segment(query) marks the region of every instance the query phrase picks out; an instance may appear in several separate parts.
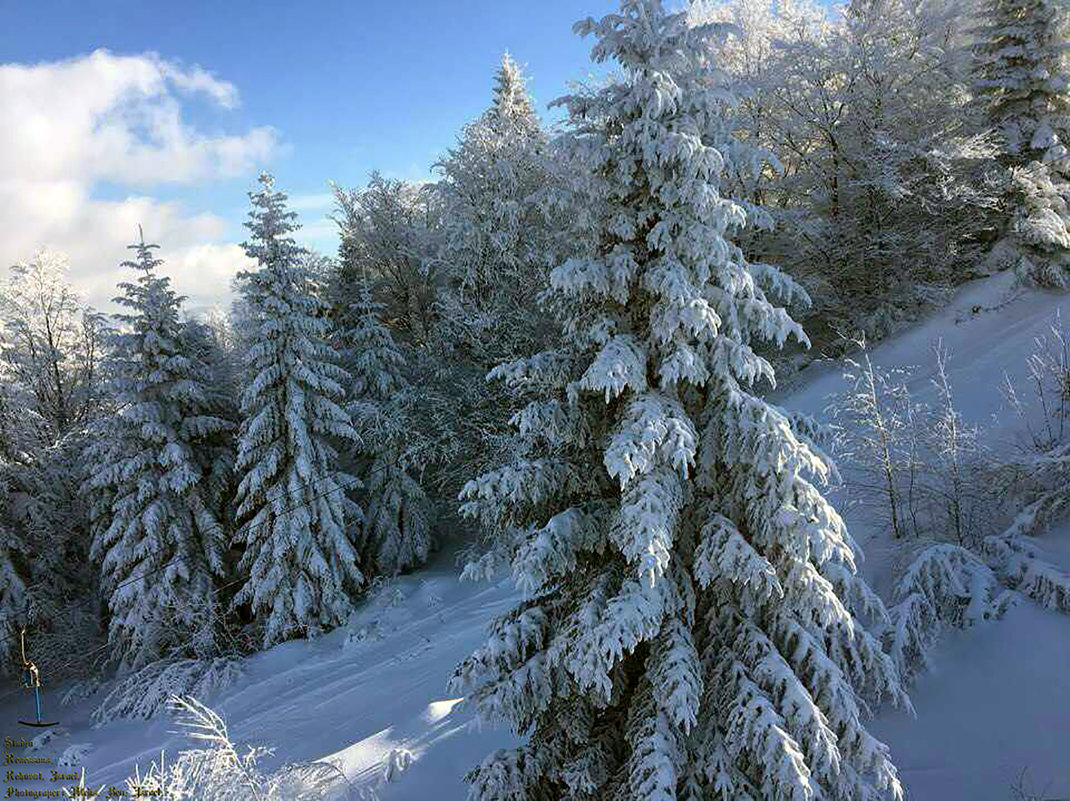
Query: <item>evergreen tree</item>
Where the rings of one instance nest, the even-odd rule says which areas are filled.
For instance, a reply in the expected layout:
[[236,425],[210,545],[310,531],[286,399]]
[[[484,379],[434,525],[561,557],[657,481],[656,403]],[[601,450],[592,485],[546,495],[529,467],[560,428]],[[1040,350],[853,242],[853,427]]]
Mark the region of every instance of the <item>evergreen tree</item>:
[[358,451],[369,461],[364,482],[367,510],[364,531],[364,563],[371,573],[391,575],[425,563],[431,547],[430,502],[420,484],[409,472],[412,468],[409,448],[414,392],[405,376],[405,358],[379,317],[384,305],[373,300],[369,284],[365,278],[357,306],[353,311],[358,323],[347,335],[352,360],[353,392],[349,411],[364,444]]
[[498,367],[493,374],[518,386],[542,386],[547,391],[515,418],[527,443],[510,466],[474,479],[465,489],[466,511],[516,533],[512,575],[529,598],[493,625],[487,643],[457,669],[454,679],[483,717],[502,720],[529,738],[521,747],[494,753],[469,775],[474,799],[872,799],[903,794],[887,749],[862,725],[866,696],[908,703],[893,663],[858,619],[861,614],[886,616],[881,602],[855,573],[856,549],[840,517],[816,488],[831,466],[803,427],[756,394],[756,382],[774,377],[771,365],[753,350],[760,340],[782,346],[790,335],[805,342],[802,330],[778,304],[799,296],[799,287],[773,267],[748,262],[730,238],[748,219],[743,207],[721,193],[725,175],[750,153],[735,140],[725,115],[735,96],[724,74],[710,60],[710,39],[724,32],[718,25],[689,29],[684,14],[666,14],[658,0],[623,0],[620,13],[578,23],[577,32],[596,34],[595,61],[617,60],[624,75],[604,88],[564,98],[572,126],[567,140],[588,168],[575,177],[588,200],[574,222],[584,252],[553,269],[551,282],[564,307],[568,347]]
[[229,460],[212,441],[228,429],[228,423],[212,414],[209,370],[198,354],[188,351],[184,326],[179,317],[181,298],[170,287],[170,280],[157,272],[160,262],[143,239],[133,246],[137,260],[122,263],[137,272],[136,281],[120,283],[123,294],[114,300],[129,311],[115,316],[122,329],[113,336],[113,384],[119,410],[103,431],[104,436],[91,453],[99,459],[99,470],[87,477],[87,488],[106,497],[109,509],[96,511],[106,522],[97,527],[91,554],[100,562],[108,607],[113,655],[125,668],[135,668],[184,648],[192,635],[194,654],[209,654],[215,649],[212,625],[191,630],[212,602],[213,577],[222,574],[223,535],[218,512],[219,475],[228,471]]
[[241,421],[236,466],[240,479],[237,491],[238,540],[245,549],[239,568],[250,576],[234,599],[234,605],[248,604],[254,614],[264,613],[262,641],[267,646],[303,633],[313,634],[344,621],[351,609],[351,600],[364,581],[352,533],[361,511],[343,493],[357,481],[336,470],[338,440],[360,441],[340,403],[348,375],[339,365],[339,356],[329,342],[330,324],[314,292],[303,251],[293,240],[296,214],[287,210],[285,193],[275,191],[272,177],[261,174],[259,191],[250,194],[252,206],[246,226],[252,234],[243,247],[259,268],[239,274],[239,289],[248,320],[246,365],[248,379],[241,398]]
[[979,24],[976,29],[974,94],[987,123],[999,133],[1003,149],[1003,162],[1011,168],[1010,217],[1012,235],[1019,254],[1018,270],[1045,284],[1065,286],[1070,278],[1070,85],[1066,59],[1067,15],[1056,0],[983,0]]
[[[232,504],[236,489],[235,463],[237,430],[240,423],[239,397],[240,368],[234,355],[209,324],[200,319],[192,318],[184,322],[181,339],[183,349],[205,367],[206,384],[202,407],[209,415],[226,423],[212,432],[204,432],[198,443],[197,455],[206,479],[206,497],[223,528],[223,542],[226,547],[232,547],[234,539],[234,518]],[[225,572],[231,572],[232,565],[228,564]]]
[[436,166],[443,176],[436,187],[443,200],[444,241],[441,256],[450,283],[440,302],[443,309],[443,327],[467,356],[486,370],[503,360],[532,352],[532,345],[546,328],[530,300],[547,285],[557,235],[549,203],[555,179],[548,151],[548,139],[540,124],[518,65],[505,53],[496,74],[492,105],[477,119],[464,127],[458,143]]
[[559,329],[534,299],[548,286],[549,269],[564,243],[561,233],[561,181],[552,146],[536,115],[520,68],[506,53],[496,73],[492,101],[484,113],[464,127],[455,147],[435,166],[442,178],[434,187],[442,205],[442,245],[439,255],[445,282],[439,294],[437,332],[439,376],[423,393],[432,431],[441,432],[449,472],[443,474],[439,490],[442,496],[454,500],[462,485],[456,476],[477,474],[500,461],[510,448],[507,420],[518,408],[517,399],[503,387],[486,384],[486,373],[498,364],[548,347]]
[[491,113],[506,124],[519,123],[522,129],[530,130],[539,128],[531,97],[526,87],[525,79],[519,66],[512,58],[509,52],[504,52],[499,68],[495,75],[495,87]]

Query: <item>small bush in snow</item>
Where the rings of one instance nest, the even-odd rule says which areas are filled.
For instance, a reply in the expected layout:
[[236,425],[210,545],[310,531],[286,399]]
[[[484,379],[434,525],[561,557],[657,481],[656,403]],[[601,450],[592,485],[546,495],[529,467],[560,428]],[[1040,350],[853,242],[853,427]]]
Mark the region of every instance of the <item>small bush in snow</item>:
[[1070,614],[1070,575],[1053,564],[1043,559],[1030,538],[1025,536],[1009,537],[993,537],[986,538],[985,547],[986,552],[996,564],[1005,582],[1045,608]]
[[87,755],[93,750],[93,746],[89,743],[73,744],[66,748],[58,760],[59,767],[75,767],[80,765],[84,762]]
[[403,772],[409,768],[413,760],[413,755],[409,750],[402,748],[396,748],[391,750],[384,765],[380,780],[381,785],[395,781]]
[[1050,326],[1049,334],[1036,338],[1034,351],[1028,358],[1028,385],[1032,398],[1022,398],[1010,378],[1006,378],[1002,390],[1010,406],[1025,423],[1028,440],[1021,453],[1006,464],[1012,471],[1026,480],[1025,491],[1030,494],[1029,501],[1006,534],[1012,536],[1030,533],[1063,511],[1070,500],[1070,335],[1058,313]]
[[[903,502],[913,523],[919,519],[913,497],[928,499],[928,535],[943,535],[959,544],[933,543],[915,550],[912,563],[896,587],[884,639],[903,676],[912,676],[929,665],[926,652],[945,628],[966,628],[981,620],[1001,616],[1014,596],[1007,590],[1015,590],[1047,608],[1070,614],[1070,575],[1041,556],[1039,543],[1028,535],[1065,510],[1070,494],[1070,339],[1057,316],[1049,335],[1037,339],[1034,352],[1027,361],[1032,400],[1024,400],[1008,377],[1003,390],[1012,408],[1026,421],[1028,435],[1025,447],[1017,455],[990,465],[982,455],[979,432],[965,425],[953,402],[945,351],[937,345],[934,383],[940,401],[934,412],[916,406],[909,398],[905,382],[896,385],[867,358],[856,376],[844,406],[859,430],[849,441],[869,459],[860,465],[888,479],[880,495],[885,503]],[[979,487],[986,487],[1027,504],[1004,532],[983,536],[977,518],[998,519]],[[902,422],[925,420],[921,434],[914,426]],[[920,459],[904,458],[904,453],[920,454]],[[918,441],[924,446],[919,451],[911,450]]]
[[909,678],[930,667],[928,650],[943,631],[949,628],[965,628],[981,621],[1001,616],[1010,598],[1001,588],[997,577],[984,561],[968,549],[948,543],[937,543],[921,548],[894,589],[894,605],[889,610],[890,623],[885,633],[885,644],[903,676]]
[[231,741],[225,722],[218,714],[194,698],[173,696],[168,701],[169,708],[176,713],[177,726],[200,747],[183,751],[168,763],[165,753],[142,774],[139,768],[125,781],[128,796],[142,795],[168,801],[299,801],[375,801],[375,792],[353,787],[337,767],[327,762],[304,763],[287,765],[270,774],[260,768],[259,761],[272,752],[268,748],[248,747],[243,751]]
[[909,567],[896,585],[883,641],[903,677],[911,678],[929,667],[928,651],[944,630],[965,627],[1001,616],[1012,597],[1006,590],[1008,572],[996,570],[984,558],[991,550],[980,547],[990,521],[996,519],[997,494],[989,477],[1006,472],[993,469],[979,429],[966,423],[956,406],[949,370],[949,354],[940,342],[935,342],[932,384],[937,400],[931,407],[913,399],[909,386],[918,374],[912,370],[886,370],[875,364],[865,350],[858,361],[847,359],[850,390],[836,398],[834,405],[842,454],[848,462],[847,487],[859,500],[875,499],[888,521],[893,539],[911,534]]
[[351,615],[347,622],[347,633],[343,648],[349,648],[361,643],[381,641],[402,623],[407,622],[412,618],[411,612],[403,606],[406,598],[404,593],[393,579],[378,577],[372,583],[366,595],[366,602]]
[[1023,768],[1011,788],[1011,792],[1010,797],[1011,801],[1058,801],[1055,799],[1051,798],[1047,792],[1041,791],[1036,791],[1034,787],[1027,777],[1028,772],[1028,768]]
[[223,657],[212,659],[165,659],[154,662],[118,682],[90,716],[97,727],[117,719],[126,718],[139,718],[148,719],[156,716],[166,707],[171,697],[177,695],[189,695],[205,697],[234,682],[241,674],[240,662],[235,658]]

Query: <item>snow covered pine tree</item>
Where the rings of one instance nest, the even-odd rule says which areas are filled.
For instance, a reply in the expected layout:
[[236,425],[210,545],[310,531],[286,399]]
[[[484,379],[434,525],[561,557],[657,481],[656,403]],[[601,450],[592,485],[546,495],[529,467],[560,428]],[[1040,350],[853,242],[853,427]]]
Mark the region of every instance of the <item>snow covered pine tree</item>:
[[[113,656],[123,668],[138,668],[163,656],[178,655],[193,637],[193,651],[186,656],[214,655],[214,631],[205,610],[212,607],[213,577],[222,574],[223,535],[217,513],[219,488],[229,470],[229,456],[208,442],[230,425],[212,414],[208,366],[195,354],[183,351],[185,336],[179,314],[182,299],[169,287],[170,279],[157,273],[160,262],[143,239],[132,246],[138,257],[122,264],[138,272],[137,281],[120,283],[123,294],[114,300],[131,311],[116,316],[123,328],[114,335],[112,366],[118,412],[99,441],[90,446],[90,458],[99,460],[101,469],[90,474],[86,487],[111,499],[108,508],[96,510],[108,523],[97,526],[91,554],[100,563],[111,616],[109,636],[113,644]],[[135,573],[144,580],[129,580]]]
[[239,273],[239,288],[252,330],[246,331],[248,380],[241,397],[242,419],[235,467],[240,476],[237,514],[241,524],[236,538],[245,548],[240,567],[250,576],[233,600],[234,606],[249,604],[254,614],[266,612],[261,639],[265,647],[306,632],[312,634],[344,621],[351,610],[351,599],[364,580],[349,526],[360,517],[360,510],[342,491],[358,483],[335,469],[337,454],[333,441],[360,441],[339,401],[348,375],[339,365],[339,356],[329,344],[329,322],[311,288],[301,250],[290,234],[297,229],[296,214],[286,210],[286,194],[275,191],[271,175],[260,175],[261,190],[249,194],[253,205],[246,225],[252,236],[243,246],[248,256],[257,261],[259,269]]
[[1012,221],[1018,271],[1043,285],[1064,287],[1070,284],[1070,74],[1067,70],[1066,43],[1070,25],[1066,10],[1055,0],[982,0],[979,26],[972,31],[977,38],[974,48],[975,72],[974,93],[987,121],[1001,136],[1005,162],[1011,169],[1013,191],[1007,215]]
[[492,625],[488,641],[456,669],[452,682],[485,719],[500,719],[527,737],[524,745],[492,754],[469,775],[472,799],[631,799],[638,801],[903,798],[887,748],[865,729],[866,697],[909,704],[894,665],[860,621],[859,614],[885,615],[879,600],[855,574],[856,549],[840,518],[813,484],[831,469],[816,444],[749,388],[774,371],[750,346],[757,339],[780,343],[805,334],[772,299],[799,296],[799,288],[773,267],[749,263],[727,237],[747,221],[743,209],[718,191],[726,170],[744,168],[751,156],[734,141],[724,115],[735,94],[710,57],[724,26],[688,27],[684,14],[666,14],[658,0],[622,0],[621,13],[577,23],[578,33],[595,33],[594,61],[616,60],[625,75],[603,89],[563,98],[571,117],[570,141],[589,166],[576,187],[590,199],[576,235],[587,251],[554,268],[552,290],[564,297],[569,349],[503,365],[494,374],[511,382],[554,381],[558,388],[516,416],[529,444],[510,467],[483,475],[465,486],[466,511],[519,530],[512,575],[529,598]]
[[519,66],[506,53],[497,72],[492,104],[479,118],[465,126],[456,146],[435,166],[443,175],[435,187],[445,203],[442,216],[445,242],[441,253],[450,285],[440,298],[447,337],[458,343],[477,365],[487,370],[503,360],[516,358],[546,345],[546,321],[530,301],[534,295],[545,288],[559,230],[548,208],[546,195],[553,187],[548,139],[535,112]]
[[357,325],[347,334],[347,349],[351,351],[350,369],[354,380],[349,413],[364,442],[358,451],[370,459],[365,485],[368,508],[364,531],[364,563],[370,573],[392,575],[426,562],[431,546],[430,501],[419,483],[408,471],[405,442],[412,423],[408,413],[414,400],[412,390],[404,376],[404,359],[389,330],[379,319],[384,305],[373,300],[369,283],[365,275],[358,301],[352,310]]
[[452,471],[433,492],[454,499],[467,478],[484,472],[510,452],[508,421],[524,402],[501,384],[487,384],[485,375],[497,364],[549,348],[557,331],[550,316],[531,301],[549,286],[549,274],[562,248],[563,211],[552,204],[565,194],[558,191],[565,167],[553,160],[554,150],[538,119],[520,67],[506,53],[496,71],[492,103],[478,118],[464,126],[456,144],[434,167],[443,176],[433,189],[441,200],[442,244],[439,253],[444,281],[439,290],[436,326],[442,353],[435,356],[441,379],[435,381],[422,410],[442,434]]

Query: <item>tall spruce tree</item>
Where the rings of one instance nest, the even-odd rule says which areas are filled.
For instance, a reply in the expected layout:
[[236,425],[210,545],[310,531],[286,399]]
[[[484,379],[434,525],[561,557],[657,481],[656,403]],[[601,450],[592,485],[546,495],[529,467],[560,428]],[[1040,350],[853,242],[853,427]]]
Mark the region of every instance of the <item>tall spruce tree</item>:
[[137,260],[122,263],[137,273],[136,280],[119,284],[124,293],[114,300],[129,311],[115,315],[119,327],[112,344],[112,378],[119,411],[100,431],[101,439],[90,449],[100,468],[89,475],[86,487],[106,500],[106,508],[99,508],[91,556],[100,562],[110,619],[109,639],[122,668],[136,668],[164,655],[211,655],[214,650],[214,623],[205,610],[213,608],[214,578],[222,573],[223,534],[219,517],[219,493],[230,467],[225,445],[218,439],[231,425],[213,414],[209,369],[199,354],[188,350],[184,326],[179,316],[182,299],[170,287],[170,279],[157,273],[162,262],[153,255],[157,246],[142,240],[132,246]]
[[1003,148],[1003,161],[1011,170],[1008,216],[1011,234],[1019,257],[1018,270],[1047,285],[1066,286],[1070,281],[1070,71],[1067,67],[1067,37],[1070,25],[1065,8],[1056,0],[983,0],[974,48],[975,68],[974,94],[987,123],[998,132]]
[[865,696],[908,703],[893,664],[858,618],[863,612],[884,617],[882,604],[855,573],[856,548],[839,516],[815,486],[831,469],[817,445],[787,415],[758,396],[754,385],[774,372],[753,347],[806,336],[775,301],[788,302],[802,291],[776,268],[748,262],[730,237],[748,220],[743,207],[721,193],[725,172],[748,156],[724,120],[735,93],[710,56],[710,39],[724,33],[721,25],[689,29],[684,14],[666,14],[658,0],[622,0],[620,13],[578,23],[579,34],[595,33],[594,61],[615,60],[624,74],[604,88],[564,98],[572,126],[567,141],[588,168],[575,179],[587,201],[575,219],[583,253],[555,267],[550,280],[566,311],[568,348],[503,365],[493,375],[513,384],[547,389],[516,418],[527,443],[510,466],[481,476],[465,487],[466,512],[518,533],[512,560],[513,576],[528,598],[493,625],[487,642],[456,670],[453,682],[485,718],[501,720],[528,736],[524,745],[494,753],[469,775],[473,799],[852,799],[903,795],[888,749],[864,727]]
[[329,340],[329,320],[313,291],[302,250],[293,240],[296,214],[286,209],[286,194],[276,191],[271,176],[263,174],[259,191],[250,193],[249,240],[242,246],[259,267],[239,274],[238,285],[247,319],[247,382],[241,397],[241,421],[236,466],[240,479],[237,491],[238,541],[245,549],[239,566],[249,577],[233,600],[236,606],[247,604],[262,621],[262,642],[266,646],[303,634],[314,634],[344,621],[352,607],[352,599],[364,581],[355,544],[361,511],[343,492],[358,482],[337,470],[337,442],[360,441],[341,402],[348,376]]

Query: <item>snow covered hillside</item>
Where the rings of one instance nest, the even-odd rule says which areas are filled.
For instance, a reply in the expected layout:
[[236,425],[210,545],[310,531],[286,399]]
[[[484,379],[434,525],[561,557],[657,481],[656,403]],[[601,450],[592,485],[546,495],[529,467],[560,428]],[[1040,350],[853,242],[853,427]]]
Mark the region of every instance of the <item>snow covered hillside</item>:
[[[898,713],[881,715],[871,730],[889,744],[910,798],[920,801],[1006,801],[1015,797],[1011,789],[1025,770],[1024,789],[1042,799],[1070,797],[1070,763],[1065,735],[1070,713],[1070,619],[1022,599],[1002,620],[949,636],[937,647],[933,672],[921,678],[911,692],[917,719]],[[1064,319],[1070,312],[1070,300],[1064,294],[1026,293],[1012,301],[1011,276],[1004,274],[968,285],[943,312],[873,349],[874,361],[885,367],[919,366],[910,390],[917,399],[933,399],[931,344],[940,338],[951,353],[950,365],[957,406],[967,421],[987,426],[997,448],[1008,443],[1020,427],[997,389],[1005,373],[1020,386],[1025,381],[1028,355],[1060,309]],[[873,586],[884,594],[892,583],[895,566],[881,553],[888,534],[873,529],[864,517],[848,512],[846,518],[867,559],[861,568]],[[819,414],[831,393],[843,390],[838,365],[820,365],[797,389],[780,399],[787,407]],[[1065,525],[1040,538],[1048,560],[1070,571],[1070,526]]]
[[[475,731],[444,687],[455,665],[482,642],[485,623],[517,601],[509,580],[495,585],[460,584],[454,550],[440,551],[428,568],[384,585],[345,627],[316,640],[286,642],[248,660],[243,678],[214,697],[201,698],[226,719],[234,742],[276,749],[265,765],[320,760],[335,763],[356,788],[376,788],[381,799],[459,801],[466,796],[462,775],[495,748],[513,743],[509,733],[499,730]],[[1065,734],[1070,715],[1070,618],[1040,609],[1024,598],[999,621],[946,637],[935,652],[933,672],[921,678],[911,692],[917,719],[898,713],[880,715],[871,730],[889,744],[910,798],[916,801],[1011,801],[1012,787],[1025,770],[1025,787],[1041,798],[1070,797],[1070,765]],[[1003,410],[997,386],[1005,373],[1022,378],[1034,337],[1044,333],[1057,309],[1070,316],[1070,299],[1063,295],[1030,292],[1008,301],[1011,278],[1005,274],[968,285],[942,313],[888,340],[871,353],[880,366],[921,365],[913,388],[920,398],[931,392],[926,362],[931,342],[940,338],[951,353],[952,380],[963,415],[1010,439],[1017,421]],[[90,702],[59,708],[57,689],[46,687],[52,714],[62,718],[63,728],[40,750],[58,755],[77,744],[90,746],[81,761],[91,785],[118,784],[139,764],[144,767],[165,748],[172,755],[187,745],[168,720],[116,722],[94,730],[89,723]],[[830,393],[842,390],[840,371],[835,363],[820,363],[807,369],[779,404],[820,416]],[[862,569],[873,584],[884,593],[895,569],[880,544],[885,535],[854,511],[847,520],[868,558]],[[1049,559],[1070,571],[1070,526],[1042,537]],[[15,735],[14,719],[31,713],[32,699],[24,694],[4,701],[5,734]]]

